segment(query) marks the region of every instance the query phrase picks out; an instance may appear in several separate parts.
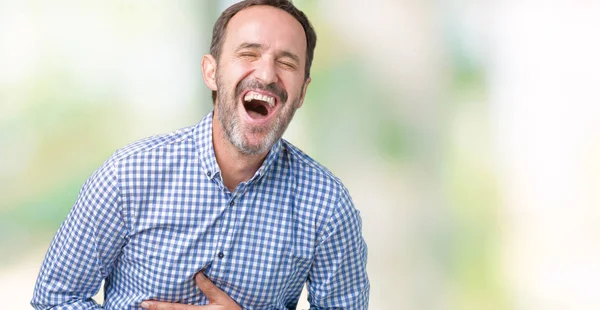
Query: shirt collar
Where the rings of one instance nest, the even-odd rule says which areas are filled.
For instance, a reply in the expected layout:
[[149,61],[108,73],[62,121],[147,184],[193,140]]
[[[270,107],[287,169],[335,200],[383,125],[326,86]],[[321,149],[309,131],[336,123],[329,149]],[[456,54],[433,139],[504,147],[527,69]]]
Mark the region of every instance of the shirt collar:
[[273,164],[279,156],[282,148],[282,143],[281,139],[278,139],[271,149],[261,166],[250,181],[252,181],[255,179],[259,179],[266,174],[269,170],[269,169]]
[[[197,134],[195,135],[197,139],[196,144],[203,173],[211,179],[220,173],[220,169],[216,160],[214,149],[212,133],[213,116],[214,111],[209,112],[196,127]],[[249,181],[250,182],[259,179],[267,173],[269,169],[278,157],[282,149],[282,142],[279,138],[276,143],[272,147],[269,153],[256,173]]]
[[196,127],[197,132],[195,136],[197,139],[196,143],[200,161],[201,166],[203,172],[207,177],[212,178],[220,172],[215,156],[213,143],[212,136],[212,122],[213,114],[212,110],[209,114],[204,117],[200,123]]

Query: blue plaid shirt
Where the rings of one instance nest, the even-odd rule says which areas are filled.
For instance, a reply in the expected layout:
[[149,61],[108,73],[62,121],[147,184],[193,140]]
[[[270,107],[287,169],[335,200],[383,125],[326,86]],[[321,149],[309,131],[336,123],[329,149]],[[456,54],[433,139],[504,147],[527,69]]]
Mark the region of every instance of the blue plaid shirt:
[[[32,304],[37,309],[140,309],[141,301],[150,299],[198,305],[208,304],[208,300],[195,285],[194,276],[200,270],[244,309],[295,309],[304,283],[308,286],[311,309],[367,309],[370,285],[366,273],[367,248],[361,234],[361,219],[346,189],[334,175],[288,142],[281,139],[274,145],[262,165],[251,179],[239,184],[232,193],[224,186],[214,153],[212,138],[212,112],[197,125],[165,135],[144,139],[118,151],[86,181],[71,211],[54,238],[47,253],[36,284]],[[104,279],[105,303],[101,307],[91,299],[99,290]]]

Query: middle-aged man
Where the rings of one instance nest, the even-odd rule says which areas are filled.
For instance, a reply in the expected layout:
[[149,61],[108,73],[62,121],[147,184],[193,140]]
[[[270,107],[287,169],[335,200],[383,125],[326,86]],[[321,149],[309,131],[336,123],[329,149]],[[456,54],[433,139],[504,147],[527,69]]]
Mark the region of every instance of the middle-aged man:
[[[233,5],[224,11],[215,24],[209,55],[203,56],[202,65],[204,81],[213,92],[214,110],[197,125],[168,134],[144,139],[117,151],[85,183],[71,211],[51,243],[36,284],[32,305],[37,309],[250,309],[295,309],[303,286],[307,284],[311,309],[367,309],[369,295],[369,284],[366,272],[367,249],[361,234],[361,220],[346,189],[334,175],[281,137],[297,109],[302,105],[310,79],[309,73],[316,43],[316,35],[306,16],[286,0],[247,0]],[[104,279],[105,301],[102,307],[91,299],[99,290]]]

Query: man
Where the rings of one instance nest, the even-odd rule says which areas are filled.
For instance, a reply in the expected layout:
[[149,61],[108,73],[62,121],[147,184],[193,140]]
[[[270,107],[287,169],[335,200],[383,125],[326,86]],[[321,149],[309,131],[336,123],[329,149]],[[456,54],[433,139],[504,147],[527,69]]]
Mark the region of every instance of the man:
[[308,285],[309,301],[313,309],[367,309],[370,286],[366,274],[367,249],[361,234],[361,220],[346,189],[335,176],[281,137],[297,109],[302,105],[310,79],[310,68],[317,37],[306,16],[286,0],[250,0],[235,4],[223,12],[215,24],[210,51],[202,60],[204,82],[213,92],[214,110],[197,125],[169,134],[139,141],[116,152],[85,183],[73,208],[50,245],[36,284],[32,305],[38,309],[101,309],[91,298],[105,279],[105,309],[295,309],[304,283]]

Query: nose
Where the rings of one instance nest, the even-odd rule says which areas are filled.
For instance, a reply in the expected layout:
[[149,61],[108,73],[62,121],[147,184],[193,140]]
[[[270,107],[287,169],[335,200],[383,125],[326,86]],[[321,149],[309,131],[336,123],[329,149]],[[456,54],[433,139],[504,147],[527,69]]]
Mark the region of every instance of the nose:
[[273,60],[268,57],[266,57],[256,63],[255,74],[256,78],[257,78],[266,85],[273,83],[277,83],[278,79],[275,65]]

